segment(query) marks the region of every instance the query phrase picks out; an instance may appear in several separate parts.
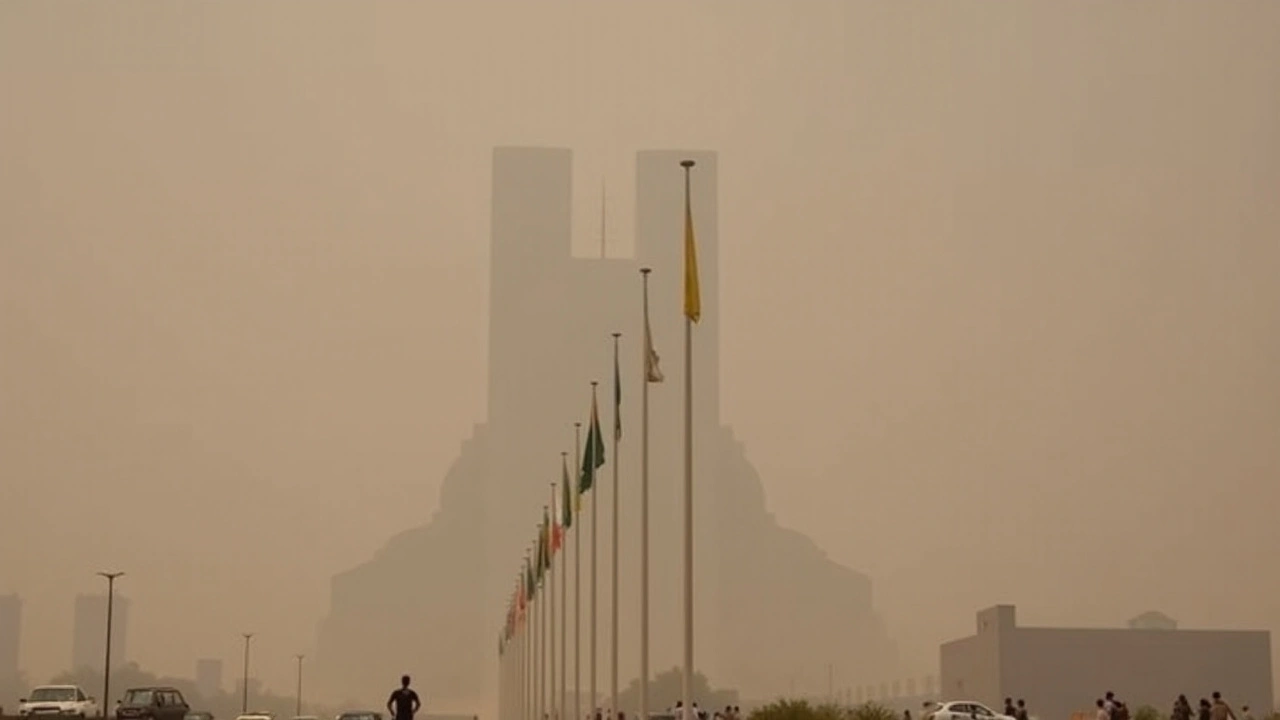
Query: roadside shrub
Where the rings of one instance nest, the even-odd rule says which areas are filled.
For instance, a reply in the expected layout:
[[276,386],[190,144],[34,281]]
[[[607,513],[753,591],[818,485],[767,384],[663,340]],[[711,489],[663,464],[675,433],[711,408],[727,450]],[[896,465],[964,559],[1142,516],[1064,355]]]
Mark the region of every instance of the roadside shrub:
[[1155,708],[1149,705],[1143,705],[1136,709],[1132,716],[1134,720],[1164,720],[1162,714]]
[[807,701],[799,700],[780,699],[752,711],[746,720],[819,720],[816,708],[810,705]]
[[848,711],[848,720],[898,720],[898,714],[888,707],[872,701],[854,706]]

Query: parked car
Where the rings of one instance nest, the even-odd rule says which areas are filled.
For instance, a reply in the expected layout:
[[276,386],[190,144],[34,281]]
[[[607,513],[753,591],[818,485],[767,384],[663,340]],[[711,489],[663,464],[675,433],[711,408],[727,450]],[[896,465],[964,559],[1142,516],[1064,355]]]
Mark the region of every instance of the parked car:
[[190,712],[190,708],[180,691],[171,687],[143,687],[128,689],[116,709],[116,717],[120,720],[185,720],[186,715]]
[[275,716],[273,713],[262,711],[245,713],[237,716],[236,720],[275,720]]
[[215,720],[214,716],[211,712],[203,711],[189,711],[183,720]]
[[341,713],[337,716],[336,720],[382,720],[382,714],[375,711],[349,711]]
[[94,698],[87,696],[77,685],[48,685],[36,687],[31,693],[29,697],[19,700],[18,716],[31,716],[56,715],[80,718],[93,717],[99,714],[98,706]]

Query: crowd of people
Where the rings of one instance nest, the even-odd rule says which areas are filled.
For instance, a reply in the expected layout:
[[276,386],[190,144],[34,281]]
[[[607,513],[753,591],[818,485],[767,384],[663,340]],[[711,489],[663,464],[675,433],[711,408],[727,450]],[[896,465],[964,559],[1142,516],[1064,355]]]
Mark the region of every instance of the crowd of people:
[[[1214,691],[1210,698],[1201,698],[1195,710],[1185,695],[1179,695],[1173,705],[1169,720],[1255,720],[1248,705],[1243,705],[1238,713],[1223,699],[1220,692]],[[1094,720],[1134,720],[1127,704],[1116,697],[1114,692],[1108,691],[1103,697],[1096,700],[1097,711]],[[1005,697],[1002,714],[1015,720],[1031,720],[1025,700]],[[924,701],[920,720],[931,720],[942,705],[931,701]],[[904,712],[902,720],[913,720],[910,710]]]
[[[1239,714],[1223,699],[1220,692],[1214,691],[1210,698],[1200,698],[1198,708],[1194,711],[1186,696],[1180,694],[1174,702],[1169,720],[1254,720],[1248,705],[1243,705]],[[1096,700],[1096,720],[1133,720],[1128,705],[1116,697],[1114,692],[1108,691],[1104,697]]]
[[[737,706],[726,706],[723,711],[717,710],[710,712],[700,709],[697,702],[693,702],[691,706],[691,712],[687,712],[683,705],[683,701],[677,701],[675,706],[668,711],[677,720],[742,720],[741,709]],[[598,712],[594,720],[604,720]],[[624,720],[620,713],[619,720]]]
[[1179,695],[1175,701],[1170,716],[1171,720],[1254,720],[1249,705],[1242,705],[1240,714],[1236,713],[1229,704],[1224,701],[1220,693],[1216,691],[1211,694],[1211,699],[1201,697],[1198,707],[1194,712],[1189,701],[1185,695]]

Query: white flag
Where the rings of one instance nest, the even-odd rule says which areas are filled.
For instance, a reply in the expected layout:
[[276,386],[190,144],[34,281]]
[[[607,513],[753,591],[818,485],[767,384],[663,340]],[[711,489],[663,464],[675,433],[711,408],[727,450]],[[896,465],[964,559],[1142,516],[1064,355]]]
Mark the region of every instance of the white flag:
[[659,365],[659,356],[654,348],[647,315],[645,321],[645,376],[647,382],[657,383],[663,382],[664,378]]

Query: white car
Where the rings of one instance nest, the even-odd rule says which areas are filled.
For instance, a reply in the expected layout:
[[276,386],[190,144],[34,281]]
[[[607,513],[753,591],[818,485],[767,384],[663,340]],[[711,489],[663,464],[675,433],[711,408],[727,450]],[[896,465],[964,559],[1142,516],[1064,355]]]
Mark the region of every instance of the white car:
[[47,685],[34,688],[28,698],[21,699],[19,705],[19,716],[25,717],[46,716],[57,716],[83,718],[95,717],[100,713],[95,699],[87,696],[77,685]]
[[952,701],[936,704],[933,708],[925,717],[929,720],[1016,720],[1010,716],[997,713],[981,703],[974,701]]

